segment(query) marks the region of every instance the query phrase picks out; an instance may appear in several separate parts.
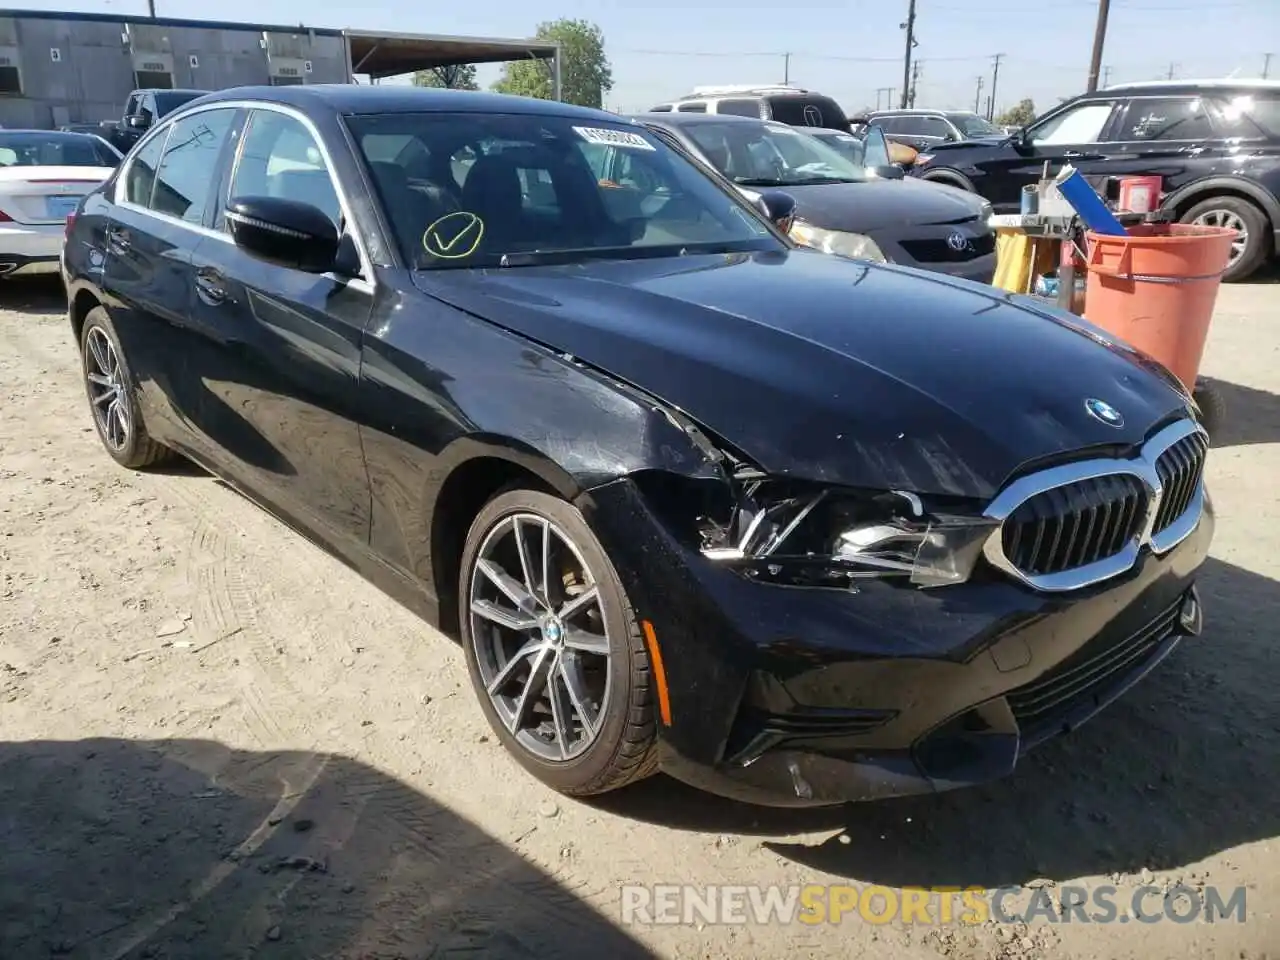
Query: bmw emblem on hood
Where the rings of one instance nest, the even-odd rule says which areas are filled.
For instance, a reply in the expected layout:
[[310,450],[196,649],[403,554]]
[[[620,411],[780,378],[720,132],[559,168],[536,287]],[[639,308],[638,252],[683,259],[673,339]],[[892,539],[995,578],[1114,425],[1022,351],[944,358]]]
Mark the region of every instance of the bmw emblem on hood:
[[1123,426],[1124,420],[1122,414],[1115,408],[1102,400],[1091,398],[1085,401],[1086,411],[1094,418],[1110,426],[1117,427]]

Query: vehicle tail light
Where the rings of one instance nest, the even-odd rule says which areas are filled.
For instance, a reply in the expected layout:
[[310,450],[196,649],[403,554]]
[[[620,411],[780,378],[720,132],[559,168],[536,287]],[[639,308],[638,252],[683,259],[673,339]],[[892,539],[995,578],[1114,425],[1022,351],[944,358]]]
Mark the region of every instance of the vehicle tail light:
[[64,237],[69,237],[71,231],[74,225],[76,218],[76,213],[71,213],[66,218],[64,232]]
[[0,222],[13,222],[13,218],[6,213],[2,210],[0,210]]

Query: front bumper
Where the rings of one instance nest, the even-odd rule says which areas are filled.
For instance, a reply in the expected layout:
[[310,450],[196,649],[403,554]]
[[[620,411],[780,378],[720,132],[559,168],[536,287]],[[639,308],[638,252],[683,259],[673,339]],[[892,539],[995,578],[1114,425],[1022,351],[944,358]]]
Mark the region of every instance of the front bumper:
[[59,272],[59,261],[65,235],[65,226],[61,224],[47,224],[29,225],[10,222],[0,227],[0,277]]
[[785,587],[753,582],[711,563],[672,539],[631,482],[622,479],[585,494],[580,504],[623,579],[638,616],[653,626],[667,684],[671,724],[659,727],[660,761],[665,772],[705,790],[748,802],[776,805],[830,804],[944,790],[996,779],[1012,771],[1024,751],[1098,713],[1168,655],[1183,636],[1198,633],[1200,612],[1192,581],[1208,552],[1214,523],[1210,505],[1194,533],[1163,558],[1149,554],[1126,575],[1071,595],[1045,596],[993,574],[956,586],[921,591],[865,580],[856,591]]

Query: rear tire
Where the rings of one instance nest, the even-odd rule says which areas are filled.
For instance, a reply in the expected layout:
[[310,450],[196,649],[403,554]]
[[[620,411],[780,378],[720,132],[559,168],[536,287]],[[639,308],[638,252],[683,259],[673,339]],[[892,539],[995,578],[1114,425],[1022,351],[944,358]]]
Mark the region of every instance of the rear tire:
[[106,452],[122,467],[137,469],[157,465],[176,456],[172,451],[150,438],[140,414],[135,382],[108,312],[102,307],[95,307],[86,316],[81,333],[82,376],[96,432]]
[[492,730],[525,769],[559,793],[592,797],[643,779],[656,769],[653,681],[647,650],[634,612],[614,567],[576,507],[547,493],[514,488],[493,498],[474,519],[464,544],[459,588],[460,632],[473,687]]
[[1222,277],[1223,282],[1230,283],[1244,281],[1261,267],[1271,250],[1272,228],[1264,212],[1249,201],[1236,196],[1222,195],[1199,202],[1187,210],[1180,218],[1180,222],[1216,226],[1228,226],[1238,230],[1242,228],[1245,234],[1243,247],[1233,250],[1233,258]]

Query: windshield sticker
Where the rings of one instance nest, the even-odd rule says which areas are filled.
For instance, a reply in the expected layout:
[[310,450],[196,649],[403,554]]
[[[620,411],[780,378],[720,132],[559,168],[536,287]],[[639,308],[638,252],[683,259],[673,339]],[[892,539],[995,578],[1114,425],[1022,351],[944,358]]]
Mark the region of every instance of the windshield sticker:
[[462,259],[472,255],[478,247],[484,235],[484,223],[476,214],[466,211],[455,211],[437,219],[423,232],[422,243],[427,253],[438,259]]
[[635,133],[618,130],[582,127],[576,126],[572,129],[588,142],[596,145],[620,147],[639,149],[655,152],[655,147],[643,137]]

